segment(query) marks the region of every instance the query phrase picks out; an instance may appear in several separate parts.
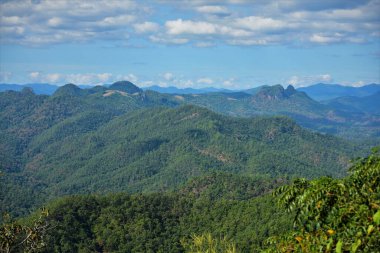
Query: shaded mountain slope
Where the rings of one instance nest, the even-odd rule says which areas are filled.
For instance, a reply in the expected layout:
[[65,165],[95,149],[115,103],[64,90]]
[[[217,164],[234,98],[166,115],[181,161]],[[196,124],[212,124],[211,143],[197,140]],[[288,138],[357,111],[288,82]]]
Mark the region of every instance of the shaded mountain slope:
[[326,104],[332,107],[339,109],[343,111],[354,112],[369,112],[376,115],[380,115],[380,91],[378,92],[368,96],[362,97],[357,97],[351,96],[341,97],[325,101],[322,101],[322,103]]

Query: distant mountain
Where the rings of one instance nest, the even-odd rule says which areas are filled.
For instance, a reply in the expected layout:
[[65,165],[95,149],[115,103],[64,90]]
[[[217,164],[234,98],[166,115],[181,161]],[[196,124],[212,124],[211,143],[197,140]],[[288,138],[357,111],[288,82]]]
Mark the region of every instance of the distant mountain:
[[253,95],[260,91],[262,89],[266,87],[270,87],[266,85],[263,86],[261,86],[249,89],[243,90],[242,91],[242,92],[246,92],[245,93]]
[[[42,95],[52,95],[60,86],[44,83],[40,83],[20,84],[8,84],[2,83],[4,84],[0,84],[0,92],[3,91],[21,91],[23,88],[28,87],[32,89],[35,94]],[[94,86],[86,85],[76,85],[82,89],[88,89],[93,87]]]
[[[375,139],[380,138],[379,115],[377,111],[377,99],[376,95],[367,99],[344,98],[319,102],[314,100],[306,93],[289,85],[285,90],[281,85],[267,86],[262,86],[247,90],[237,91],[225,90],[221,91],[211,88],[201,90],[193,89],[178,89],[174,87],[164,88],[153,86],[160,90],[165,89],[170,93],[162,93],[147,89],[141,89],[129,81],[123,81],[103,86],[69,86],[54,86],[55,92],[53,97],[61,96],[58,94],[71,94],[73,100],[75,96],[92,95],[84,100],[92,99],[101,107],[105,108],[112,107],[118,108],[122,111],[127,108],[132,109],[162,105],[173,107],[182,104],[192,104],[202,106],[217,112],[234,116],[251,117],[257,115],[285,115],[294,119],[302,126],[324,133],[339,135],[351,139]],[[379,85],[374,84],[359,88],[347,87],[336,85],[326,85],[330,87],[347,88],[348,90],[361,91],[360,94],[369,93],[377,89]],[[15,86],[14,88],[20,89],[25,86]],[[313,88],[327,86],[320,84]]]
[[306,87],[299,88],[296,90],[305,92],[312,98],[318,101],[331,99],[344,96],[352,96],[361,97],[368,96],[375,93],[380,91],[380,84],[371,84],[360,87],[355,87],[345,86],[337,84],[326,84],[321,83],[313,85]]
[[200,94],[216,92],[225,92],[229,93],[230,92],[234,92],[234,91],[226,89],[215,88],[211,87],[198,89],[188,88],[179,88],[172,86],[168,87],[164,87],[156,86],[157,85],[143,88],[145,90],[150,90],[162,93],[173,94]]
[[318,114],[323,110],[325,106],[313,100],[305,94],[306,93],[295,90],[293,86],[289,86],[285,89],[280,85],[273,86],[262,86],[256,89],[253,95],[245,92],[225,93],[202,94],[196,95],[187,95],[184,97],[186,102],[192,103],[210,108],[213,110],[235,116],[250,116],[264,114],[284,114],[288,113],[309,114]]
[[354,111],[363,112],[369,112],[375,114],[380,115],[380,91],[377,92],[371,95],[363,97],[357,97],[351,96],[341,97],[329,100],[323,101],[323,103],[332,107],[345,111],[349,111],[356,112]]
[[[364,99],[357,101],[357,107],[363,108],[359,110],[352,107],[343,110],[342,105],[323,103],[316,101],[311,98],[304,92],[297,90],[290,86],[285,89],[279,84],[274,86],[262,86],[253,91],[251,95],[245,92],[196,94],[186,95],[182,95],[182,102],[199,105],[224,114],[235,116],[251,117],[257,115],[283,115],[291,117],[303,126],[323,133],[327,133],[342,136],[349,139],[376,139],[380,138],[380,116],[374,113],[374,109],[370,109]],[[374,97],[375,102],[377,97]]]
[[130,94],[138,93],[142,92],[142,89],[141,89],[132,83],[128,81],[118,81],[109,86],[108,89],[112,90],[116,90],[129,93]]
[[15,91],[21,91],[24,87],[28,87],[33,89],[34,93],[39,94],[49,95],[53,94],[58,87],[59,86],[43,83],[29,83],[31,84],[26,84],[22,85],[18,84],[0,84],[0,91],[12,90]]

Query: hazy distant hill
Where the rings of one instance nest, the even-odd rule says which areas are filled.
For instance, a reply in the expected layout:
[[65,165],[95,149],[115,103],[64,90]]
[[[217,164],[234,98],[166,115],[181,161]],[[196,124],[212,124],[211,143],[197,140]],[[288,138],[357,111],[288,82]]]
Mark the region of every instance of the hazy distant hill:
[[322,103],[326,104],[335,108],[347,111],[351,111],[368,112],[372,113],[376,115],[380,115],[380,91],[375,93],[368,96],[360,97],[349,96],[336,98],[330,100],[322,101]]
[[[183,102],[183,97],[166,95],[151,91],[129,93],[125,90],[134,91],[139,88],[123,82],[117,89],[102,87],[95,87],[91,89],[81,89],[71,84],[59,88],[53,96],[37,95],[26,89],[21,92],[0,92],[0,141],[1,167],[4,174],[2,187],[6,189],[0,193],[0,206],[22,211],[47,199],[66,194],[97,192],[122,191],[138,192],[143,191],[160,191],[175,189],[194,177],[217,171],[270,178],[299,176],[312,177],[323,175],[342,176],[349,161],[356,149],[352,144],[334,137],[313,133],[300,127],[293,121],[284,117],[257,117],[244,119],[224,116],[199,107],[189,105],[177,107]],[[246,92],[231,95],[237,97],[248,98]],[[288,89],[287,96],[291,96],[292,90]]]
[[43,83],[33,83],[29,84],[25,84],[23,85],[17,84],[0,84],[0,91],[8,91],[6,90],[20,91],[25,87],[27,87],[32,88],[35,93],[38,94],[42,94],[49,95],[53,94],[58,87],[59,86]]
[[310,97],[318,101],[331,99],[334,98],[346,96],[352,96],[361,97],[368,96],[380,91],[380,84],[371,84],[360,87],[355,87],[345,86],[337,84],[324,84],[320,83],[306,87],[298,88],[297,90],[306,92]]
[[211,87],[205,88],[196,89],[192,88],[178,88],[173,86],[167,87],[153,86],[148,87],[142,88],[145,90],[149,90],[156,91],[161,93],[176,94],[200,94],[214,92],[234,92],[234,91],[226,89],[215,88]]
[[[21,91],[23,88],[27,87],[32,88],[32,89],[35,94],[44,95],[52,95],[60,86],[44,83],[40,83],[20,84],[8,84],[2,83],[4,84],[0,84],[0,92],[3,91]],[[90,88],[93,86],[85,85],[78,85],[79,88],[86,89]]]

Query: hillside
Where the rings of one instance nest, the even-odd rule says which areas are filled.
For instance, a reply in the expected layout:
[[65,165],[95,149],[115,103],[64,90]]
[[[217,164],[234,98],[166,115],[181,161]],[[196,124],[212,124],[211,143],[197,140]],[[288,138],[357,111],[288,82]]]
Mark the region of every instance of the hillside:
[[252,252],[261,248],[264,244],[264,240],[269,236],[279,235],[291,230],[291,215],[287,214],[277,207],[273,198],[269,196],[260,197],[243,201],[230,201],[222,199],[211,201],[192,197],[163,193],[133,195],[123,194],[111,194],[104,196],[76,196],[60,199],[48,205],[49,213],[48,222],[50,226],[55,228],[48,231],[45,239],[47,247],[41,252],[78,252],[82,251],[99,252],[184,252],[183,241],[189,239],[191,235],[211,232],[217,238],[225,236],[237,243],[239,248],[239,252]]
[[[78,252],[82,251],[99,252],[194,252],[194,248],[201,249],[196,252],[205,252],[216,245],[234,245],[234,252],[281,252],[285,249],[293,248],[299,251],[315,252],[321,250],[326,251],[343,249],[350,252],[352,248],[358,248],[360,252],[375,252],[378,247],[380,216],[377,194],[379,190],[380,164],[379,149],[376,148],[369,157],[357,159],[351,168],[349,176],[339,179],[328,177],[322,177],[311,181],[301,178],[296,179],[290,184],[278,181],[272,182],[247,176],[239,176],[227,173],[211,173],[194,179],[175,192],[135,194],[117,193],[119,194],[73,196],[57,199],[47,205],[47,208],[15,222],[6,224],[0,232],[1,238],[10,238],[10,251],[15,252],[22,252],[22,247],[31,248],[30,244],[20,241],[30,234],[29,225],[32,229],[33,242],[44,247],[39,252]],[[271,197],[264,192],[276,188]],[[362,234],[363,227],[368,229]],[[18,228],[13,230],[7,228]]]
[[[380,131],[379,120],[380,116],[367,106],[368,102],[364,99],[357,101],[357,106],[365,109],[359,111],[354,108],[347,108],[343,110],[342,106],[332,103],[320,103],[310,98],[306,93],[295,90],[292,86],[288,86],[285,90],[280,84],[275,86],[263,86],[251,91],[251,94],[243,92],[227,93],[215,93],[191,95],[183,95],[183,102],[194,104],[208,108],[214,111],[233,116],[251,117],[257,115],[282,115],[290,117],[302,126],[316,131],[340,136],[349,139],[359,140],[368,139],[374,139],[378,140]],[[371,107],[375,107],[376,103],[374,102]]]
[[29,90],[1,93],[0,133],[1,165],[4,174],[1,197],[2,207],[20,214],[49,199],[68,194],[118,191],[139,192],[164,191],[176,189],[191,179],[212,172],[224,172],[272,179],[299,176],[314,178],[322,175],[343,176],[348,163],[356,149],[352,144],[334,137],[313,133],[301,128],[292,120],[282,117],[259,117],[243,119],[219,115],[206,109],[188,105],[170,109],[168,106],[177,106],[181,99],[164,95],[150,91],[130,94],[124,91],[98,87],[84,91],[72,85],[61,87],[52,97],[36,95]]
[[[323,133],[330,134],[365,143],[379,144],[380,134],[378,106],[378,99],[376,93],[377,85],[369,85],[358,88],[344,87],[348,89],[362,92],[350,92],[357,95],[372,94],[366,97],[342,97],[318,102],[309,97],[306,93],[289,85],[285,90],[281,85],[269,86],[262,86],[247,90],[237,91],[210,89],[199,90],[183,89],[150,87],[154,90],[142,89],[127,81],[121,81],[105,86],[99,86],[83,89],[77,86],[70,84],[60,87],[56,90],[52,97],[57,98],[61,94],[70,95],[70,99],[81,97],[82,101],[89,105],[96,105],[97,109],[110,110],[116,109],[120,113],[133,109],[160,105],[172,107],[182,104],[192,104],[208,108],[216,112],[232,116],[243,117],[250,117],[260,115],[281,115],[290,117],[302,126]],[[152,90],[164,91],[169,93],[160,93]],[[321,86],[320,85],[312,86],[310,89]],[[335,86],[329,84],[329,88]]]

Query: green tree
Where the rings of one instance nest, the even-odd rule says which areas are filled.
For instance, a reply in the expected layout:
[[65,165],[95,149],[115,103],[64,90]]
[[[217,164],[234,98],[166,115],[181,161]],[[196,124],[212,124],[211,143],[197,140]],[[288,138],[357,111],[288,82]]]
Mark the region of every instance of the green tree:
[[0,252],[4,253],[15,252],[36,252],[45,247],[44,237],[49,226],[45,219],[49,212],[45,209],[43,209],[40,214],[38,218],[33,220],[31,225],[27,225],[21,224],[16,221],[12,221],[9,215],[5,215],[4,219],[4,223],[0,229]]
[[268,241],[271,246],[267,252],[378,252],[380,245],[380,159],[379,148],[376,148],[369,157],[357,159],[355,163],[350,170],[350,175],[343,179],[336,179],[325,177],[310,181],[303,179],[296,179],[292,185],[279,187],[274,193],[286,210],[295,214],[295,231],[282,237],[272,237]]
[[225,237],[219,239],[214,237],[209,233],[199,235],[192,235],[190,240],[182,239],[181,243],[184,248],[186,253],[237,253],[236,245]]

